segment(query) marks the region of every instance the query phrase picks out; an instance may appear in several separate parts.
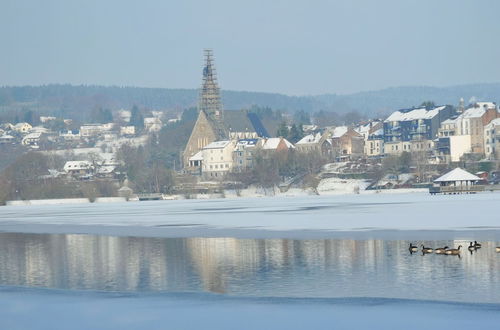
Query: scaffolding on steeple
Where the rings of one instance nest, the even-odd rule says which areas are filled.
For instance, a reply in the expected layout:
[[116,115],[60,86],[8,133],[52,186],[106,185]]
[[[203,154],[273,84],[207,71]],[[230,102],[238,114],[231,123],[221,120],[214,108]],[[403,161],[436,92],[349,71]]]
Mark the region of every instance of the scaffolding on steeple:
[[202,85],[200,91],[198,107],[199,112],[203,111],[211,122],[219,138],[224,138],[227,136],[223,121],[223,113],[220,94],[220,90],[217,81],[217,76],[214,61],[213,53],[211,49],[204,49],[205,64],[203,70],[203,74]]

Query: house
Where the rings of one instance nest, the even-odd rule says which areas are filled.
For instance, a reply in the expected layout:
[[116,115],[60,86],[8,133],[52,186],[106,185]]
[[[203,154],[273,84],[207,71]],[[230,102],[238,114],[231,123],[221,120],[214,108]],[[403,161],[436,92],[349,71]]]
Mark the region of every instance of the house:
[[76,141],[80,140],[81,136],[79,132],[80,131],[76,131],[68,130],[68,131],[59,133],[59,137],[63,139],[65,141]]
[[47,123],[47,122],[56,120],[56,117],[50,116],[40,116],[39,118],[41,123]]
[[282,137],[278,137],[274,138],[265,138],[260,140],[258,147],[265,152],[280,152],[285,151],[285,152],[291,149],[295,149],[295,146],[290,142],[284,138]]
[[302,153],[315,153],[320,155],[323,157],[327,158],[331,157],[332,153],[332,146],[331,139],[328,138],[329,134],[327,133],[323,134],[319,132],[315,134],[310,134],[305,136],[295,144],[296,150]]
[[255,154],[259,140],[260,139],[239,139],[236,143],[234,150],[233,161],[233,169],[236,171],[241,171],[249,169],[253,167],[253,163]]
[[163,125],[163,124],[160,118],[156,117],[147,117],[149,118],[144,118],[144,129],[148,132],[159,132],[161,129]]
[[472,174],[458,167],[434,180],[434,186],[429,188],[429,192],[432,194],[442,193],[446,194],[469,193],[473,193],[484,190],[484,186],[475,184],[482,179],[477,176]]
[[80,127],[80,136],[86,138],[97,137],[101,135],[102,133],[106,131],[106,129],[101,125],[103,124],[85,124]]
[[22,134],[26,134],[32,129],[32,125],[28,124],[30,123],[23,122],[21,123],[15,124],[12,129],[12,130]]
[[500,160],[500,118],[495,118],[490,123],[485,126],[484,133],[484,137],[485,155],[487,159],[493,159]]
[[63,168],[67,175],[76,178],[87,178],[92,175],[94,171],[94,167],[91,162],[87,161],[67,161],[64,166]]
[[15,138],[16,137],[6,134],[0,136],[0,144],[11,144],[15,142]]
[[364,150],[364,140],[362,135],[351,128],[346,126],[339,126],[331,130],[331,140],[333,151],[335,156],[344,159],[348,158],[352,156],[359,156],[363,154]]
[[492,102],[479,102],[467,109],[457,117],[456,122],[455,135],[470,135],[471,145],[471,152],[473,153],[484,154],[485,150],[484,145],[484,134],[485,126],[491,122],[494,119],[498,117],[498,110],[496,104]]
[[120,135],[128,137],[131,137],[135,135],[135,126],[123,126],[121,127],[120,128]]
[[30,133],[24,136],[21,142],[22,145],[27,146],[28,146],[35,149],[39,148],[39,144],[42,133],[40,132],[32,132],[34,133]]
[[202,177],[206,180],[217,180],[221,179],[232,169],[233,163],[233,153],[235,145],[235,140],[225,140],[221,141],[215,141],[202,148]]
[[367,140],[365,140],[364,147],[364,154],[369,157],[376,157],[380,156],[384,154],[384,144],[383,129],[381,126],[381,128],[369,134]]
[[376,120],[372,121],[370,121],[367,123],[360,125],[354,129],[357,132],[362,135],[365,141],[367,141],[370,135],[377,131],[381,129],[383,129],[383,125],[382,121]]
[[432,150],[434,141],[438,136],[438,130],[443,121],[451,117],[453,113],[451,106],[440,106],[432,108],[416,108],[399,110],[394,112],[383,122],[384,138],[384,153],[389,154],[399,154],[405,151],[409,152],[416,151],[423,151],[427,152]]

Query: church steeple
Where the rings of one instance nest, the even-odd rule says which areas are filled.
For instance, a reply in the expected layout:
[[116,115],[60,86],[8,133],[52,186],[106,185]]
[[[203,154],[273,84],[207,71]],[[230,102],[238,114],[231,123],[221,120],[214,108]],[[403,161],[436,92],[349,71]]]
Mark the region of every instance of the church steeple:
[[221,122],[223,117],[223,113],[220,95],[220,90],[217,81],[217,76],[214,61],[212,49],[204,49],[205,65],[203,69],[203,78],[199,98],[198,111],[202,111],[212,120]]

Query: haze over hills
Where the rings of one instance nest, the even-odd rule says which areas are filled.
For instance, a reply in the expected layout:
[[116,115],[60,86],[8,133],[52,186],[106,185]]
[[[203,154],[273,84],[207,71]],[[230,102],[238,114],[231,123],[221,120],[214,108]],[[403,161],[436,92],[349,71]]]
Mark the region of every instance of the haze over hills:
[[[355,110],[370,117],[382,116],[394,110],[416,106],[425,101],[432,101],[438,104],[449,104],[456,105],[461,97],[466,103],[472,100],[500,102],[500,83],[489,83],[487,84],[473,84],[444,87],[422,87],[414,86],[389,88],[380,90],[341,95],[329,94],[310,96],[289,96],[283,94],[226,90],[222,92],[224,108],[229,110],[250,108],[252,105],[290,111],[303,110],[309,112],[314,112],[322,110],[343,113]],[[0,87],[0,111],[35,110],[41,114],[70,115],[81,118],[92,109],[98,107],[117,109],[123,108],[129,109],[134,105],[148,109],[171,110],[179,111],[197,105],[198,89],[174,89],[106,86],[85,86],[63,85],[54,84],[39,86],[10,86]]]

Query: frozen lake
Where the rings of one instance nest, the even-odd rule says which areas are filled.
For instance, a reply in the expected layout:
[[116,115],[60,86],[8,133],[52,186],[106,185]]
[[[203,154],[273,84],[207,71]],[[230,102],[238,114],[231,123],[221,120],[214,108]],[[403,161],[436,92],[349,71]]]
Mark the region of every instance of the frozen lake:
[[[475,326],[494,327],[500,319],[500,254],[494,251],[500,240],[500,193],[466,196],[431,196],[427,194],[343,196],[169,201],[131,203],[0,207],[0,328],[11,329],[135,329],[139,328],[164,329],[166,323],[177,329],[219,328],[330,329],[334,323],[339,328],[463,328]],[[408,252],[409,242],[434,247],[462,245],[465,249],[460,257]],[[471,254],[466,249],[468,241],[481,240],[483,247]]]
[[[495,243],[482,241],[483,247],[471,253],[465,249],[461,257],[430,254],[410,253],[408,249],[409,241],[317,239],[313,240],[211,238],[149,238],[62,234],[27,234],[1,233],[0,238],[0,285],[14,287],[30,287],[56,289],[124,292],[193,293],[212,293],[242,297],[344,298],[367,297],[485,303],[500,303],[500,254],[495,252]],[[426,246],[467,246],[469,241],[418,241]]]

